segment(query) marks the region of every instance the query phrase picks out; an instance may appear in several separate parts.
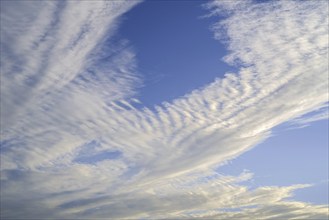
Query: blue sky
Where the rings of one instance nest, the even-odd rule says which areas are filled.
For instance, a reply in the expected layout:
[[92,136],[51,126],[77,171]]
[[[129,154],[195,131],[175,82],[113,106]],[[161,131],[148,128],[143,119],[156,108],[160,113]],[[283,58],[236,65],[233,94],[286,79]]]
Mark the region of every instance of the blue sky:
[[252,187],[268,185],[278,185],[280,186],[299,183],[313,183],[315,186],[296,191],[294,198],[307,202],[318,204],[328,204],[328,146],[328,120],[313,122],[309,127],[287,130],[286,126],[280,126],[273,131],[274,135],[253,149],[247,152],[228,164],[218,169],[219,172],[234,174],[241,173],[243,169],[251,170],[255,173],[254,180],[250,183]]
[[[202,6],[203,1],[148,1],[137,6],[126,14],[123,22],[119,30],[120,36],[129,40],[135,51],[138,58],[138,71],[144,76],[144,86],[141,88],[139,96],[142,102],[149,107],[162,102],[171,100],[186,94],[197,88],[202,87],[210,83],[217,77],[222,77],[224,73],[234,68],[220,60],[226,53],[226,48],[213,38],[213,33],[209,32],[210,26],[217,20],[214,18],[201,18],[208,13]],[[188,77],[188,83],[185,82]]]
[[328,219],[328,118],[329,89],[328,74],[328,1],[140,1],[1,1],[1,218],[8,219],[192,219]]

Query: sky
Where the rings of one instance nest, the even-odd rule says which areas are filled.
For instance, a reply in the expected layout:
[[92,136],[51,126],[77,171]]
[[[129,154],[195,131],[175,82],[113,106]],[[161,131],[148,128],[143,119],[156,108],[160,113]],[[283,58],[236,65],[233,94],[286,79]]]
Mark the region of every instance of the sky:
[[0,61],[1,69],[0,153],[1,159],[1,219],[328,219],[328,171],[328,118],[329,88],[328,74],[329,1],[258,1],[254,0],[164,1],[153,0],[101,1],[3,1],[1,3]]

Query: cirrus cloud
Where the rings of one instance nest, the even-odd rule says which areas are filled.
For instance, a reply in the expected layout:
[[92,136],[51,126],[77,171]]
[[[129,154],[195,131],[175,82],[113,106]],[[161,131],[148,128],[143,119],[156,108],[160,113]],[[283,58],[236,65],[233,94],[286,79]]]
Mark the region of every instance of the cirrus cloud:
[[[27,4],[23,2],[3,3],[1,43],[2,47],[1,76],[1,143],[1,215],[5,218],[146,218],[207,218],[230,219],[254,217],[265,219],[276,218],[311,218],[324,219],[328,217],[327,206],[286,200],[293,195],[293,191],[310,185],[296,185],[283,187],[267,186],[251,189],[243,182],[252,180],[252,173],[244,172],[238,176],[222,175],[214,171],[215,167],[242,154],[267,138],[274,127],[323,107],[328,101],[327,61],[328,57],[328,12],[325,1],[315,2],[280,1],[264,3],[221,1],[214,1],[206,5],[211,15],[226,12],[227,18],[213,25],[215,37],[226,42],[230,53],[224,58],[227,62],[241,67],[238,73],[227,73],[225,77],[182,97],[155,107],[155,111],[144,107],[135,97],[142,80],[136,72],[135,55],[126,41],[113,42],[112,36],[120,16],[135,5],[135,1],[119,2],[97,1],[97,5],[86,2],[79,4],[73,1]],[[27,24],[36,28],[27,30]],[[21,10],[24,14],[18,15],[17,10]]]

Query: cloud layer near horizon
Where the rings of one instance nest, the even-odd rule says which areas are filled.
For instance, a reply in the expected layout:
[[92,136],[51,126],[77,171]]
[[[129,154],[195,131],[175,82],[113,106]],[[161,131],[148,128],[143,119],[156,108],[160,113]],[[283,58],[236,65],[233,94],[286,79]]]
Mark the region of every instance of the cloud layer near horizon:
[[214,25],[213,30],[216,38],[225,41],[230,52],[224,59],[231,64],[241,67],[238,73],[227,73],[223,79],[215,79],[213,83],[151,110],[142,106],[135,97],[142,79],[136,72],[135,56],[128,43],[123,40],[115,42],[112,37],[117,26],[119,17],[137,2],[133,1],[121,2],[97,1],[97,5],[87,1],[77,5],[73,1],[34,3],[16,2],[2,2],[1,34],[1,147],[1,215],[5,218],[147,218],[241,218],[251,216],[262,218],[311,218],[324,219],[328,217],[327,206],[287,200],[294,190],[310,185],[297,185],[284,187],[270,186],[250,189],[242,182],[251,180],[253,174],[245,172],[238,176],[227,176],[217,173],[214,168],[240,155],[268,137],[275,126],[326,106],[328,99],[327,61],[328,57],[328,13],[326,1],[313,2],[280,1],[256,4],[246,1],[214,1],[206,6],[212,15],[226,12],[227,18]]

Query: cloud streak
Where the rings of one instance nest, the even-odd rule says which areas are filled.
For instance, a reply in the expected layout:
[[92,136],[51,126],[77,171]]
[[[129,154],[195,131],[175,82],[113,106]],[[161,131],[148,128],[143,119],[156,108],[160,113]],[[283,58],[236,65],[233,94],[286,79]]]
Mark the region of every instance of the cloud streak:
[[[122,41],[118,44],[111,39],[117,26],[118,18],[136,3],[132,1],[122,2],[97,1],[94,5],[87,1],[77,5],[74,1],[28,4],[23,2],[3,4],[1,40],[2,51],[1,72],[1,137],[1,215],[6,218],[42,218],[46,217],[63,218],[208,218],[231,219],[252,216],[265,219],[274,218],[327,218],[327,206],[285,200],[296,190],[310,185],[298,185],[283,187],[270,186],[250,189],[242,182],[251,180],[253,174],[245,172],[238,176],[225,176],[214,171],[215,167],[235,158],[267,138],[274,127],[323,107],[328,100],[327,60],[328,56],[328,16],[326,2],[311,2],[280,1],[269,3],[257,3],[243,1],[244,7],[232,1],[214,1],[206,6],[212,15],[225,12],[228,17],[212,27],[216,38],[225,41],[230,52],[224,59],[231,64],[241,67],[238,73],[227,73],[225,77],[182,97],[155,107],[155,111],[143,107],[134,96],[142,82],[136,71],[135,57],[128,43]],[[24,16],[17,16],[17,3]],[[33,25],[33,30],[24,27]]]

